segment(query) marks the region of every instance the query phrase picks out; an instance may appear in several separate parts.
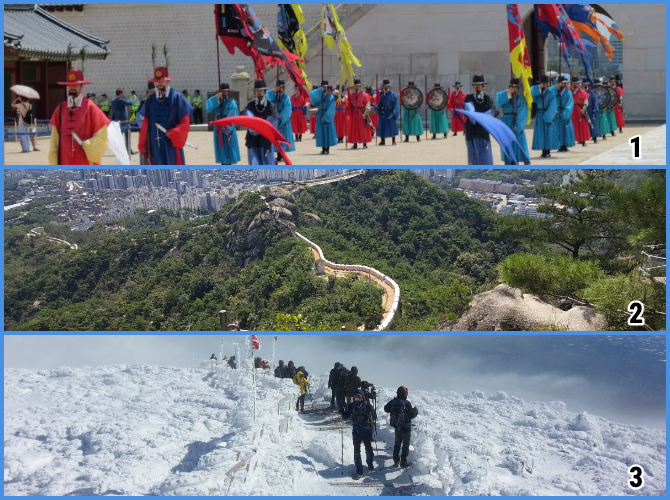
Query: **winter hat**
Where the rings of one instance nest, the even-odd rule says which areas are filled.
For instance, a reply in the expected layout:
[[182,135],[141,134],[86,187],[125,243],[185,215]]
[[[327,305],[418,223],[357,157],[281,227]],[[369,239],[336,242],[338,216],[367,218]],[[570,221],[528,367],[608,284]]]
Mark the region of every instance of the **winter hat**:
[[406,399],[408,395],[408,390],[406,387],[402,386],[400,386],[397,390],[397,397],[400,399]]
[[351,371],[350,369],[351,374],[355,376],[356,375],[358,374],[358,368],[354,366],[352,366]]
[[334,369],[336,369],[340,367],[342,365],[338,362],[337,361],[334,365]]
[[284,361],[283,360],[279,360],[279,366],[283,366],[284,365]]

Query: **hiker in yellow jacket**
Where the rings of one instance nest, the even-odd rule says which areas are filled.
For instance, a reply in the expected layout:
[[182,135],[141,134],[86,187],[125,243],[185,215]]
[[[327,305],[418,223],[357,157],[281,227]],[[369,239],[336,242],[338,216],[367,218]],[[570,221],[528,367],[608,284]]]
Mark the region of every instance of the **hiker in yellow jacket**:
[[307,388],[311,386],[305,377],[302,371],[298,371],[298,372],[293,378],[293,383],[299,386],[300,390],[300,396],[296,402],[296,411],[300,411],[305,414],[304,405]]

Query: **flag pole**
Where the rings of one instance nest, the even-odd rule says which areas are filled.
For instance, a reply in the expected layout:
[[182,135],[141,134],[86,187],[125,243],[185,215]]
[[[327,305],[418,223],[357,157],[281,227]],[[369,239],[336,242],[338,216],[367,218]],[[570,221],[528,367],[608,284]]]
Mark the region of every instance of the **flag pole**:
[[429,128],[428,115],[428,78],[426,74],[425,76],[425,103],[424,101],[425,109],[426,126],[425,130],[426,136],[425,140],[427,141],[428,139]]
[[219,37],[217,33],[216,38],[217,57],[218,77],[218,83],[219,85],[216,92],[220,91],[221,87],[221,73],[220,54]]
[[[402,108],[402,91],[401,76],[402,75],[398,74],[398,78],[399,84],[398,92],[399,108]],[[400,113],[400,139],[402,143],[402,129],[403,117],[403,113],[402,109],[399,109]]]

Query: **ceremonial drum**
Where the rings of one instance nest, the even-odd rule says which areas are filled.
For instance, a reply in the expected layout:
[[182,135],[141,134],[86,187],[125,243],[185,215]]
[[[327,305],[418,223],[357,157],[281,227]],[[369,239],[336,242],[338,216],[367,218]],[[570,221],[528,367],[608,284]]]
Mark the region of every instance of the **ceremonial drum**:
[[403,91],[403,95],[402,104],[404,108],[411,110],[415,110],[419,108],[423,105],[424,99],[423,93],[416,87],[408,87]]
[[429,92],[428,97],[428,105],[432,110],[437,111],[442,111],[447,107],[448,103],[448,95],[443,89],[439,88],[435,88]]

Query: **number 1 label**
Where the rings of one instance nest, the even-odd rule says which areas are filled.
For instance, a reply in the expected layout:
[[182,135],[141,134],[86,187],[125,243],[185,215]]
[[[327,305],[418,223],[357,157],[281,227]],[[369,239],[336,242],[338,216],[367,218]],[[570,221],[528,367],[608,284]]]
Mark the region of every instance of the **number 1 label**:
[[629,144],[634,147],[633,148],[633,154],[632,158],[635,160],[640,160],[641,158],[641,137],[642,136],[638,135],[633,137],[629,140]]

